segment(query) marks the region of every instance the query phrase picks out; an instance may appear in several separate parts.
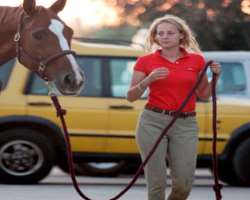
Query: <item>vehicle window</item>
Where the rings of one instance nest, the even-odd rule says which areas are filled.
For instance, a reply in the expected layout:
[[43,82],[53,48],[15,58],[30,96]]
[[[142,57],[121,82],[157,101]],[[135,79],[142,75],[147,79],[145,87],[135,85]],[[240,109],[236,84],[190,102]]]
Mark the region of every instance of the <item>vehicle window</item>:
[[[217,84],[217,93],[220,94],[227,94],[244,93],[246,88],[246,77],[245,73],[244,68],[241,63],[223,63],[223,62],[219,64],[221,64],[222,72]],[[209,74],[210,79],[212,75],[210,71]]]
[[[111,92],[113,97],[126,97],[127,92],[129,87],[132,76],[133,70],[134,65],[136,60],[134,59],[125,59],[111,58],[109,64],[110,64],[111,78]],[[143,96],[144,97],[145,97],[147,92],[145,92]]]
[[129,86],[133,70],[133,66],[134,66],[135,62],[134,60],[126,59],[110,59],[111,79],[111,92],[113,97],[125,97]]
[[45,80],[43,80],[38,76],[36,74],[32,73],[32,77],[28,85],[28,89],[27,94],[45,95],[49,94],[48,93],[48,89],[44,81]]
[[[86,76],[86,80],[85,87],[80,96],[83,96],[98,97],[102,95],[102,87],[101,81],[102,83],[101,76],[101,58],[97,57],[86,57],[80,56],[76,58],[76,59],[79,65],[84,71]],[[33,74],[33,78],[32,78],[30,83],[29,84],[29,88],[28,93],[32,94],[41,95],[47,95],[48,93],[48,89],[44,83],[44,81],[36,75]]]
[[77,57],[77,61],[81,68],[85,73],[86,79],[85,87],[81,94],[79,95],[83,96],[98,97],[102,96],[102,73],[101,69],[102,63],[102,58],[100,57]]
[[11,72],[15,63],[15,59],[13,59],[4,64],[0,66],[0,91],[5,89],[5,88],[7,85]]

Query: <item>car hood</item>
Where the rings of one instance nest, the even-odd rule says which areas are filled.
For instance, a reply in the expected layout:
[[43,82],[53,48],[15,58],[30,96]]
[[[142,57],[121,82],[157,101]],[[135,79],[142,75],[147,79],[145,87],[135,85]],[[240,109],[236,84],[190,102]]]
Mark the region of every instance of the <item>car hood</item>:
[[250,98],[245,97],[241,96],[220,96],[217,98],[218,102],[217,100],[218,113],[225,114],[231,114],[241,116],[245,115],[249,116],[249,120],[250,118]]
[[223,96],[225,95],[221,96],[219,96],[217,97],[218,101],[231,104],[242,105],[242,104],[246,105],[250,105],[250,96],[242,95],[232,95],[234,96],[228,95]]

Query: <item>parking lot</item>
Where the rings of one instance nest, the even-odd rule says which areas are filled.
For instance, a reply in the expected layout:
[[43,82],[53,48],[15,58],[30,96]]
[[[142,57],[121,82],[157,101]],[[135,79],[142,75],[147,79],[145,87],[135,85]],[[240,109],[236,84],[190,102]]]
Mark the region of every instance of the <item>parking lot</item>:
[[[80,200],[80,198],[72,186],[70,177],[56,168],[54,168],[51,174],[38,185],[1,185],[0,189],[1,199],[6,200],[52,200],[56,199],[61,200]],[[121,175],[120,177],[114,178],[96,178],[81,176],[83,177],[77,177],[82,191],[93,200],[108,200],[124,188],[131,178],[131,175]],[[206,170],[196,170],[196,177],[193,190],[190,196],[189,200],[214,200],[215,196],[212,189],[213,181],[211,174]],[[248,200],[250,197],[250,192],[249,188],[233,187],[225,185],[222,191],[223,200],[233,200],[237,199],[242,200]],[[146,194],[145,181],[143,176],[141,176],[134,186],[122,197],[119,199],[124,200],[146,200]],[[169,182],[166,192],[170,192],[170,184]]]

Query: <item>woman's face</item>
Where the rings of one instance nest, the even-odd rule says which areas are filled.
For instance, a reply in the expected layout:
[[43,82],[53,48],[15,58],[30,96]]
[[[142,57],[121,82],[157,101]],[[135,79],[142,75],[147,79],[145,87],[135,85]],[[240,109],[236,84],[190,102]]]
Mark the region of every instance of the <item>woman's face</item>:
[[170,23],[164,22],[158,25],[156,30],[156,34],[155,38],[158,43],[163,49],[167,49],[177,47],[179,47],[180,43],[180,41],[183,37],[183,34],[179,32],[179,31],[176,26]]

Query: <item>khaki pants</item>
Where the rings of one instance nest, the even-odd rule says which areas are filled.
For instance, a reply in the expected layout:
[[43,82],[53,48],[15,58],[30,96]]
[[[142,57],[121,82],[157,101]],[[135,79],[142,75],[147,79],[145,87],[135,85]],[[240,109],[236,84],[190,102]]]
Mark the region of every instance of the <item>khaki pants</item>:
[[[166,178],[167,178],[166,159],[167,157],[169,164],[170,172],[172,180],[172,191],[167,200],[186,200],[191,190],[195,172],[197,155],[198,131],[196,117],[188,117],[186,118],[178,118],[175,123],[164,137],[149,161],[144,170],[147,183],[148,193],[148,200],[165,200]],[[144,110],[141,115],[137,125],[136,141],[139,147],[141,156],[143,160],[145,159],[155,142],[172,118],[171,116],[147,110]]]

